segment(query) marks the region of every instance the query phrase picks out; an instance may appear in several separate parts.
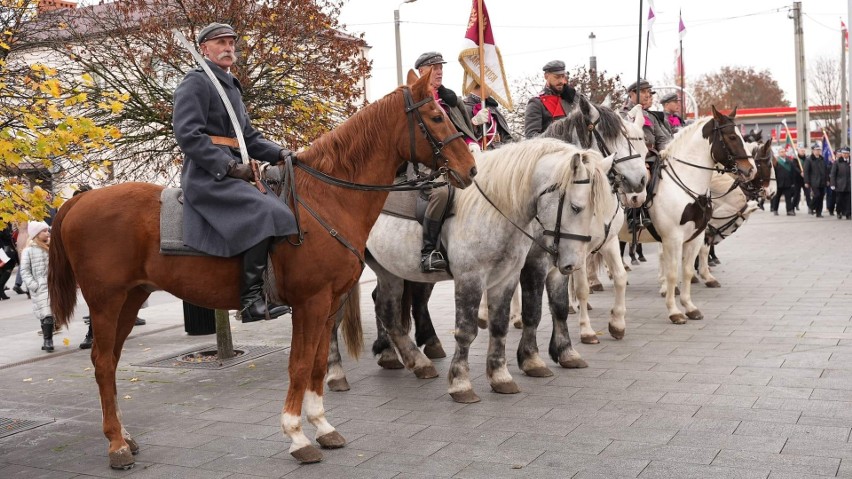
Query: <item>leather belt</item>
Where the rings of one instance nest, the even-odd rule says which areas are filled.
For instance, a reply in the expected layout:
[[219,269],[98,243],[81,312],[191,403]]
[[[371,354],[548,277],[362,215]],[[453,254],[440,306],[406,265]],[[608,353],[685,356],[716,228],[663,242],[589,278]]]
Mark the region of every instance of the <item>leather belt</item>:
[[235,149],[239,149],[239,144],[237,138],[210,135],[209,137],[214,145],[218,145],[227,146]]

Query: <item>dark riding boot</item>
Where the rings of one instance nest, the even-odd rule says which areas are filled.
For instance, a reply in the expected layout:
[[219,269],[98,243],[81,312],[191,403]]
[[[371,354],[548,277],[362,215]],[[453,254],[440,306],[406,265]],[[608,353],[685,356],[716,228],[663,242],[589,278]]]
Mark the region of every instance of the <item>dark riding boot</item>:
[[53,352],[54,350],[53,340],[54,328],[54,318],[51,316],[47,316],[41,320],[41,325],[43,336],[44,341],[43,345],[41,349],[48,352]]
[[270,239],[266,239],[248,249],[243,255],[240,302],[241,306],[241,318],[244,323],[276,318],[291,311],[289,306],[271,304],[267,305],[263,292],[263,276],[266,270],[268,259],[269,247],[271,243]]
[[423,234],[420,265],[421,271],[425,273],[436,272],[447,272],[448,265],[442,254],[437,247],[440,236],[442,225],[441,221],[432,220],[428,218],[424,218],[423,223]]
[[5,300],[11,298],[5,293],[4,289],[6,282],[10,279],[11,275],[11,271],[2,270],[0,273],[0,300]]
[[90,349],[92,348],[93,340],[93,334],[91,325],[89,325],[89,327],[85,337],[83,341],[79,346],[80,349]]

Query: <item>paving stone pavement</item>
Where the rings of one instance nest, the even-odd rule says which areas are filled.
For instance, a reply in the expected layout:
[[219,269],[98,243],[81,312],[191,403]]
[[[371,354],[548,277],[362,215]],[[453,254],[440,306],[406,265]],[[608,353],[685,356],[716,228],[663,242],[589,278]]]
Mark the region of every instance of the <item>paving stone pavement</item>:
[[[593,328],[601,332],[601,345],[575,345],[590,367],[567,371],[548,361],[555,374],[549,378],[530,378],[518,370],[514,357],[519,331],[509,331],[510,370],[523,391],[512,396],[490,393],[485,374],[486,337],[481,333],[470,352],[473,383],[483,401],[471,405],[454,404],[446,393],[449,358],[434,361],[441,377],[422,381],[406,370],[380,370],[368,354],[359,361],[344,359],[352,391],[325,394],[327,417],[350,442],[344,449],[326,451],[322,464],[301,466],[292,459],[278,423],[287,383],[287,351],[217,371],[140,367],[132,364],[214,342],[214,338],[184,335],[179,302],[162,302],[145,311],[149,324],[136,330],[126,344],[118,373],[119,396],[126,427],[142,446],[134,470],[113,472],[108,468],[96,385],[87,352],[75,349],[77,340],[44,359],[34,333],[13,336],[20,366],[9,360],[0,363],[0,417],[54,420],[50,424],[0,439],[0,478],[132,477],[142,478],[361,477],[708,478],[764,478],[852,477],[852,255],[850,222],[827,218],[773,216],[759,210],[741,230],[717,249],[723,264],[713,269],[722,289],[694,285],[693,296],[706,318],[679,326],[669,323],[656,281],[656,246],[647,247],[649,262],[633,268],[628,289],[628,330],[621,342],[604,334],[613,292],[607,279],[604,292],[591,295]],[[233,322],[235,344],[289,345],[289,319],[243,325]],[[452,284],[438,285],[430,305],[438,334],[450,355],[454,349]],[[376,334],[367,278],[362,284],[365,335],[368,346]],[[538,335],[544,353],[550,332],[550,320],[545,316]],[[569,317],[577,341],[576,315]]]

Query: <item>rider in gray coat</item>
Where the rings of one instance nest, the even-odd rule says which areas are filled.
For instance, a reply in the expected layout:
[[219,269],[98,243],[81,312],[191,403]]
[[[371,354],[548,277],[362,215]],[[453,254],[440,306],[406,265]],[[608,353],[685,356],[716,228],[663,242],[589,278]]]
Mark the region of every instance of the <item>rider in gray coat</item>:
[[[242,254],[243,258],[240,292],[243,323],[265,319],[268,310],[270,318],[290,312],[287,306],[266,305],[262,295],[262,283],[272,239],[296,233],[295,219],[287,205],[272,194],[263,194],[249,182],[254,179],[251,166],[241,163],[236,135],[226,109],[213,84],[202,69],[198,68],[187,73],[174,95],[173,127],[178,144],[185,155],[181,179],[184,196],[183,219],[184,243],[190,247],[213,256],[230,257]],[[252,158],[274,164],[291,155],[290,151],[266,139],[252,127],[242,97],[242,86],[229,70],[236,59],[235,46],[237,35],[228,24],[212,23],[199,33],[198,42],[207,63],[225,92],[238,118],[249,154]]]

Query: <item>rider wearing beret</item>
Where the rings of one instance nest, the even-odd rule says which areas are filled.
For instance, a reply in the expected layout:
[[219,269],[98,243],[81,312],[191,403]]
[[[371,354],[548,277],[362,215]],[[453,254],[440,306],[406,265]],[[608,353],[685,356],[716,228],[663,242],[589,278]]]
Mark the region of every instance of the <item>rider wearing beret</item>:
[[566,116],[574,106],[574,101],[577,91],[567,83],[565,63],[559,60],[553,60],[544,65],[543,69],[546,85],[539,95],[530,99],[525,109],[524,128],[525,138],[532,138],[539,135],[555,120]]
[[[183,224],[184,242],[187,246],[212,256],[231,257],[242,255],[240,297],[242,322],[250,322],[279,316],[290,311],[287,306],[268,304],[263,300],[263,277],[273,239],[296,233],[294,217],[288,206],[274,195],[262,193],[249,182],[255,179],[250,165],[242,163],[235,131],[223,102],[207,74],[200,67],[188,72],[174,93],[173,128],[177,142],[184,154],[181,181],[183,192]],[[235,50],[237,35],[229,24],[213,23],[202,29],[198,36],[200,50],[236,114],[249,155],[258,160],[275,164],[291,155],[290,151],[266,139],[252,127],[247,110],[242,99],[242,85],[229,71],[237,58]]]

